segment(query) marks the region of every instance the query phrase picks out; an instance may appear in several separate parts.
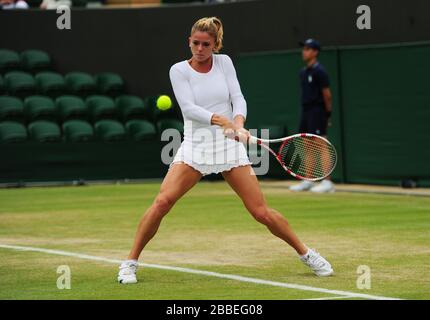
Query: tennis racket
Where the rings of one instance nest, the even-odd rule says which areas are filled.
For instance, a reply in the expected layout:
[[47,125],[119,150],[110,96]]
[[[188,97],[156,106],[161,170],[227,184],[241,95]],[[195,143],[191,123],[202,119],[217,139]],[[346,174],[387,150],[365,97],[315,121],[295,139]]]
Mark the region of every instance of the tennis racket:
[[[337,155],[336,150],[332,144],[326,139],[317,135],[305,133],[302,133],[278,139],[267,140],[258,138],[253,136],[249,136],[248,141],[249,144],[257,144],[270,152],[277,160],[286,172],[296,178],[304,180],[315,181],[323,179],[331,174],[335,167],[337,162]],[[270,147],[276,144],[280,145],[277,153]]]

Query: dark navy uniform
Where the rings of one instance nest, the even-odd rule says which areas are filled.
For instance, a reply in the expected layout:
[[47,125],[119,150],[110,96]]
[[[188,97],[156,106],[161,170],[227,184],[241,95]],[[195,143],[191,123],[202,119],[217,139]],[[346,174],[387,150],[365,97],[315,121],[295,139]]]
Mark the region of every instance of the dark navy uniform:
[[328,118],[325,107],[322,90],[329,87],[329,80],[328,75],[323,66],[322,66],[317,62],[311,66],[303,68],[300,73],[300,79],[302,94],[301,98],[302,104],[301,117],[299,129],[299,133],[310,133],[320,135],[327,135],[327,130]]

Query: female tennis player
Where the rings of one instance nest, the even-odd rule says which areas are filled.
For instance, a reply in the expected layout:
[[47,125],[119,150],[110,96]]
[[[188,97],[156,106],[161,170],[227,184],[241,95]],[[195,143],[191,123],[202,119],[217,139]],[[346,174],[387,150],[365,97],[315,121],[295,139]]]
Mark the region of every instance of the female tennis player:
[[137,260],[144,247],[156,233],[163,218],[178,200],[205,175],[213,173],[222,173],[223,177],[242,200],[246,208],[255,219],[267,227],[271,233],[288,243],[297,253],[302,261],[318,276],[328,276],[334,273],[330,263],[314,250],[307,247],[298,238],[284,217],[279,212],[267,206],[243,144],[233,139],[237,136],[244,142],[250,133],[244,128],[247,111],[246,102],[243,97],[232,60],[226,55],[217,53],[222,48],[223,28],[221,21],[217,17],[201,18],[193,25],[189,39],[192,56],[189,60],[184,60],[173,65],[170,70],[170,78],[174,93],[184,117],[184,139],[173,160],[168,172],[163,181],[159,193],[140,221],[133,246],[127,259],[119,266],[118,282],[125,284],[136,283]]

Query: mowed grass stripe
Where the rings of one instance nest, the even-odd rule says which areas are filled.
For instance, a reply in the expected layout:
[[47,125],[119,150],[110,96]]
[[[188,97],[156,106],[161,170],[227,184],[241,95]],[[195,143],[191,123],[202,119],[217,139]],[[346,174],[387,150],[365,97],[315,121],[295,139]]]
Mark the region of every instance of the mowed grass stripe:
[[[180,267],[159,265],[155,264],[139,263],[139,266],[158,269],[187,273],[232,280],[251,283],[255,284],[272,286],[298,290],[309,291],[344,296],[347,298],[361,298],[375,300],[400,300],[396,298],[371,295],[338,290],[333,290],[295,284],[279,282],[253,278],[230,274],[225,274],[214,272]],[[115,259],[111,259],[83,254],[64,251],[40,248],[20,246],[8,245],[0,244],[0,248],[24,251],[30,251],[77,258],[82,259],[116,264],[120,264],[122,260]]]
[[[430,258],[430,198],[388,195],[341,193],[316,195],[308,193],[292,193],[286,189],[263,187],[267,202],[285,216],[301,239],[309,246],[315,248],[333,264],[336,275],[329,278],[317,278],[301,263],[293,250],[250,216],[239,199],[225,182],[203,183],[198,184],[179,201],[163,221],[158,233],[145,249],[140,260],[146,263],[195,269],[284,283],[302,284],[311,287],[409,299],[429,299],[430,275],[427,271]],[[0,189],[0,243],[73,252],[84,252],[89,255],[114,259],[127,257],[139,219],[159,190],[159,183],[136,185],[105,185],[101,186]],[[177,292],[176,297],[202,298],[220,297],[228,299],[255,298],[295,299],[318,297],[317,293],[253,284],[188,274],[152,269],[149,273],[142,269],[144,282],[134,289],[119,289],[114,280],[118,269],[111,264],[98,264],[70,258],[85,272],[82,276],[89,280],[73,289],[74,297],[88,297],[84,287],[101,287],[107,289],[93,292],[91,297],[102,299],[116,297],[164,298],[172,296],[171,287]],[[65,257],[4,250],[0,259],[0,295],[7,298],[10,291],[17,297],[27,297],[28,279],[32,279],[36,292],[39,278],[44,281],[43,271],[53,266],[52,262]],[[356,285],[358,265],[370,266],[372,274],[372,286],[370,290],[358,290]],[[20,258],[10,260],[4,257],[15,254]],[[40,268],[36,275],[33,266]],[[181,282],[185,278],[194,280]]]

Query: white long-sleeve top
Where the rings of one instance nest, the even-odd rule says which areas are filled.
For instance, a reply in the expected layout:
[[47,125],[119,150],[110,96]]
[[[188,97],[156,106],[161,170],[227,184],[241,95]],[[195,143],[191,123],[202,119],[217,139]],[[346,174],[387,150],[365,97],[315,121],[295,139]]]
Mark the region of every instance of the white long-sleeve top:
[[243,115],[246,119],[247,111],[247,106],[241,90],[233,63],[230,57],[224,54],[212,54],[213,61],[211,70],[206,73],[199,72],[192,68],[187,60],[182,61],[175,64],[170,68],[170,78],[174,93],[184,117],[185,130],[185,139],[188,132],[187,125],[191,123],[194,128],[211,127],[211,118],[214,113],[225,116],[232,120],[236,115]]
[[225,54],[212,54],[213,61],[211,70],[206,73],[201,73],[192,68],[187,60],[176,63],[170,68],[170,78],[174,93],[182,112],[184,119],[184,140],[178,150],[172,163],[179,162],[185,162],[203,174],[218,173],[242,165],[250,165],[246,150],[243,144],[231,139],[227,139],[218,125],[211,125],[211,118],[213,114],[223,115],[232,121],[236,115],[241,115],[246,118],[247,112],[246,102],[241,91],[232,60]]

